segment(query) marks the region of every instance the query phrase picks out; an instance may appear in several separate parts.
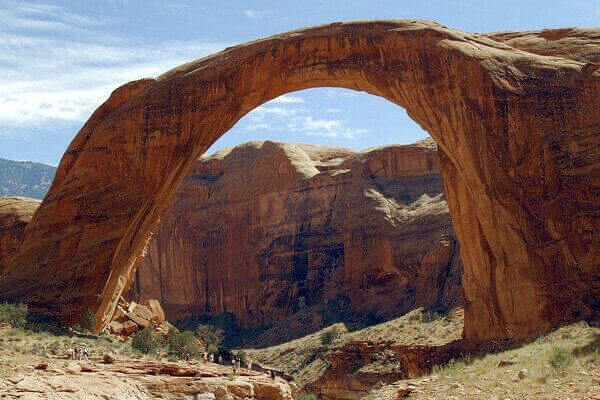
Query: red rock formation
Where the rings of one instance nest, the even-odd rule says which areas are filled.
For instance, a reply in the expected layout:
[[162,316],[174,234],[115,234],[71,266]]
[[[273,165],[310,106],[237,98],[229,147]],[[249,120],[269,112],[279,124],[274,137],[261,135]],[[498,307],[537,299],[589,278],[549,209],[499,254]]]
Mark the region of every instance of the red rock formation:
[[16,253],[23,239],[26,226],[30,221],[42,201],[24,197],[6,197],[0,199],[0,275],[2,275]]
[[385,147],[357,153],[348,149],[289,143],[251,142],[199,160],[184,181],[162,223],[150,242],[145,260],[138,268],[130,296],[137,300],[159,298],[171,321],[194,314],[233,312],[243,325],[256,327],[279,321],[303,307],[326,303],[341,295],[349,299],[353,310],[389,318],[425,304],[447,308],[459,301],[462,267],[459,260],[457,243],[443,195],[443,185],[437,169],[437,153],[434,142],[430,139],[415,145]]
[[567,29],[485,35],[456,31],[428,21],[400,20],[332,24],[300,30],[236,46],[169,71],[158,78],[132,82],[116,90],[81,129],[61,161],[53,185],[27,229],[18,253],[0,280],[0,295],[4,300],[28,302],[33,309],[74,321],[89,308],[97,309],[97,329],[107,326],[123,291],[131,281],[146,242],[197,158],[246,113],[268,100],[289,92],[319,86],[333,86],[366,91],[401,105],[438,143],[441,170],[464,266],[465,338],[475,341],[525,339],[569,320],[592,316],[600,307],[599,218],[600,196],[600,114],[598,110],[600,87],[600,31],[596,29]]
[[400,345],[391,341],[350,341],[342,346],[333,348],[324,355],[330,366],[317,380],[308,384],[305,389],[318,394],[322,400],[352,400],[364,398],[374,386],[383,383],[390,384],[399,380],[431,373],[434,366],[442,365],[454,358],[458,359],[465,351],[461,343],[455,342],[437,346],[407,345]]

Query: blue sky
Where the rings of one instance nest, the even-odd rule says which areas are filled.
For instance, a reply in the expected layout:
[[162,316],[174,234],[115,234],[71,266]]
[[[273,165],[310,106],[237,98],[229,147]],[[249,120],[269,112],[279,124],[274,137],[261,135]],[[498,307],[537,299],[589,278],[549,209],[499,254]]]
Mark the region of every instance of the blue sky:
[[[476,32],[533,29],[552,27],[600,25],[600,0],[558,0],[534,1],[512,0],[490,1],[481,0],[353,1],[306,0],[284,1],[178,1],[130,0],[21,2],[0,0],[0,157],[21,160],[32,160],[56,165],[69,143],[90,114],[109,94],[112,89],[130,80],[157,75],[184,62],[215,52],[227,46],[297,28],[341,20],[383,18],[417,18],[434,20],[450,27]],[[388,143],[410,143],[427,135],[399,107],[370,95],[341,89],[322,88],[292,93],[261,106],[245,117],[215,144],[211,150],[251,140],[266,139],[339,145],[360,149]]]

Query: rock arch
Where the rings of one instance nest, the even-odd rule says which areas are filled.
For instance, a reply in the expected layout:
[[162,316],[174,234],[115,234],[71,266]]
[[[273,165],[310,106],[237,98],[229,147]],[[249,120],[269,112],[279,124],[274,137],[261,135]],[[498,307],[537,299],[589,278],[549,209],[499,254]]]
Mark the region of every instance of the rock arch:
[[173,69],[159,77],[131,82],[115,90],[107,101],[95,111],[68,148],[60,163],[53,185],[26,230],[24,241],[7,272],[0,279],[0,296],[6,300],[27,302],[37,309],[72,322],[88,308],[96,310],[98,330],[106,325],[147,241],[177,187],[198,156],[251,109],[282,94],[311,87],[332,86],[365,91],[401,105],[438,142],[442,170],[454,224],[461,243],[465,270],[463,284],[466,301],[465,338],[477,341],[525,338],[569,319],[589,316],[600,305],[599,264],[600,242],[596,233],[600,223],[600,117],[598,97],[600,90],[600,30],[569,29],[518,33],[472,34],[449,29],[433,22],[399,20],[338,23],[291,32],[237,46]]

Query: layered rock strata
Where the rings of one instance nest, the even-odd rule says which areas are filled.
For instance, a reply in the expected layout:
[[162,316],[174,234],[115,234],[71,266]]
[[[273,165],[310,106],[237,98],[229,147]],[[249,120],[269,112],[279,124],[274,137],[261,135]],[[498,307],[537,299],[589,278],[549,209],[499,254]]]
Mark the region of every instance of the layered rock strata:
[[422,305],[446,309],[460,302],[462,268],[457,240],[453,232],[438,170],[436,144],[431,139],[412,145],[397,145],[356,152],[349,149],[290,143],[252,142],[200,159],[186,178],[148,246],[145,259],[138,268],[129,296],[138,301],[150,298],[159,299],[171,321],[193,315],[233,313],[244,327],[265,326],[282,320],[303,308],[331,303],[337,306],[346,301],[351,310],[374,317],[390,318]]
[[27,224],[28,224],[42,201],[25,197],[5,197],[0,199],[0,276],[7,269],[22,242]]

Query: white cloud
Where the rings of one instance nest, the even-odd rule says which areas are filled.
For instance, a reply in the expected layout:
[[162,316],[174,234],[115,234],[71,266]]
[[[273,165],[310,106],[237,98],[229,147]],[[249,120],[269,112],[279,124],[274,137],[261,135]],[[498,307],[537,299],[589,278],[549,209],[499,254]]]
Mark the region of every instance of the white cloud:
[[[60,125],[65,121],[84,122],[99,104],[103,102],[115,88],[131,80],[158,75],[178,65],[222,49],[227,44],[202,40],[171,42],[154,45],[137,46],[124,44],[122,40],[108,40],[99,30],[92,40],[77,34],[72,38],[61,35],[49,35],[38,32],[38,22],[45,18],[53,19],[58,25],[52,25],[52,29],[58,29],[63,34],[76,26],[83,29],[96,29],[102,21],[71,13],[59,7],[36,4],[21,5],[17,7],[0,11],[0,127],[0,135],[9,128],[43,127],[47,128]],[[19,24],[3,25],[3,20],[16,16]]]
[[255,20],[264,18],[272,16],[272,12],[266,9],[262,10],[253,10],[249,9],[244,11],[244,14],[248,17]]
[[242,13],[246,16],[251,19],[256,21],[266,19],[277,22],[289,22],[291,18],[277,16],[271,11],[267,9],[258,10],[254,9],[247,9]]
[[37,31],[65,31],[80,32],[88,30],[88,28],[106,25],[108,21],[72,13],[61,7],[52,5],[36,3],[26,3],[8,0],[0,1],[0,26],[2,31],[20,31],[24,30]]
[[354,139],[368,131],[365,129],[355,128],[349,127],[346,120],[316,119],[309,115],[293,118],[287,126],[290,132],[306,134],[312,136],[322,136],[332,138],[337,138]]
[[288,133],[301,134],[311,136],[320,136],[332,138],[338,138],[353,139],[367,132],[366,129],[350,127],[348,120],[342,119],[328,119],[316,118],[311,115],[308,110],[304,108],[290,107],[286,104],[277,105],[276,99],[255,109],[249,113],[246,120],[243,125],[244,129],[250,132],[264,130],[280,130],[283,134]]
[[337,108],[326,108],[323,110],[329,113],[341,113],[342,111],[341,109]]
[[304,99],[298,96],[284,95],[282,95],[270,101],[270,103],[305,103]]

